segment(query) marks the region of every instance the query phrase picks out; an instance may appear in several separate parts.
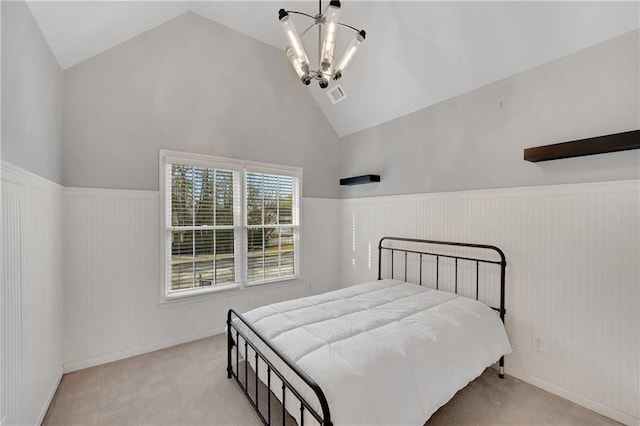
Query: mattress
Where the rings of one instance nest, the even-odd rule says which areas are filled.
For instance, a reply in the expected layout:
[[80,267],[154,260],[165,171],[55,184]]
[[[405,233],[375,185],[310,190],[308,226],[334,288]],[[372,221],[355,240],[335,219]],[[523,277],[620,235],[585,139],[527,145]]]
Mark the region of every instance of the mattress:
[[[248,321],[320,385],[328,401],[334,425],[421,425],[459,390],[482,373],[489,366],[512,350],[503,324],[497,312],[484,304],[468,298],[396,280],[387,279],[365,283],[323,294],[260,307],[243,315]],[[269,358],[320,414],[319,404],[313,393],[292,373],[286,374],[287,367],[276,359]],[[293,399],[287,396],[287,409],[299,420],[299,404],[292,403]],[[263,345],[259,345],[264,354],[269,352]],[[265,381],[263,368],[260,378]]]

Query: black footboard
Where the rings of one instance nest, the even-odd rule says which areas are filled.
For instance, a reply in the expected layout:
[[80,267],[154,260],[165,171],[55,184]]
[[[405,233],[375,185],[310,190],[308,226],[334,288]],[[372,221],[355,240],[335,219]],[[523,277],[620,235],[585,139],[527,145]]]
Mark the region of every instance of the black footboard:
[[[282,426],[286,425],[287,408],[295,404],[294,408],[300,412],[300,426],[304,426],[305,411],[311,415],[321,426],[332,426],[329,408],[326,398],[319,385],[283,353],[274,346],[241,315],[231,308],[227,316],[227,377],[235,379],[265,425],[270,425],[278,419],[272,419],[272,393],[275,397],[271,381],[273,374],[282,382],[281,389],[277,389],[280,393],[279,399],[282,405],[281,422]],[[291,372],[303,381],[315,394],[319,402],[322,413],[318,413],[274,365],[257,346],[254,342],[253,336],[260,340],[265,346],[287,365]],[[259,384],[260,363],[266,368],[266,388],[262,389],[267,393],[266,413],[260,410],[259,403]],[[254,383],[249,383],[249,347],[253,351],[254,361]],[[295,397],[298,401],[287,401],[287,392]],[[241,367],[240,354],[244,353],[244,361]],[[236,347],[234,364],[233,350]],[[240,368],[244,369],[242,378]],[[253,392],[249,392],[252,384]],[[248,332],[252,336],[247,336]]]

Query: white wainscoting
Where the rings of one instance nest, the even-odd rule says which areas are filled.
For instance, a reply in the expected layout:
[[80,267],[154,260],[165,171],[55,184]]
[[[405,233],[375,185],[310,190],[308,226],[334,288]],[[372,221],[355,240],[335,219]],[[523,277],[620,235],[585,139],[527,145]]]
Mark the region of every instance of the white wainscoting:
[[[219,294],[213,297],[161,304],[159,294],[159,201],[157,192],[64,188],[3,162],[2,173],[3,250],[2,293],[2,380],[0,418],[7,424],[40,423],[61,376],[61,366],[71,371],[166,347],[223,331],[226,310],[231,307],[244,311],[263,304],[330,290],[340,283],[355,283],[376,278],[377,242],[384,234],[496,244],[507,254],[507,326],[515,352],[506,358],[507,373],[628,424],[638,424],[640,319],[638,309],[640,278],[640,181],[631,181],[340,200],[304,198],[302,205],[302,280]],[[531,334],[544,337],[545,353],[532,351]]]
[[2,207],[3,227],[2,250],[3,261],[1,298],[2,308],[1,341],[1,367],[2,399],[0,416],[5,424],[41,424],[62,375],[62,306],[63,302],[62,251],[62,187],[7,163],[2,163]]
[[[359,282],[376,278],[377,246],[380,237],[387,235],[494,244],[503,249],[507,257],[507,327],[514,351],[506,360],[506,372],[629,425],[639,423],[639,324],[640,251],[639,206],[640,181],[630,181],[385,197],[343,200],[341,207],[341,277],[344,282]],[[532,351],[532,334],[544,337],[545,353]]]
[[338,200],[303,198],[301,212],[302,279],[293,281],[219,293],[208,297],[160,303],[160,253],[159,196],[157,192],[66,188],[64,210],[65,258],[65,372],[71,371],[159,349],[224,331],[227,310],[232,307],[242,312],[261,305],[334,289],[338,282],[338,253],[335,249],[339,231],[338,216]]

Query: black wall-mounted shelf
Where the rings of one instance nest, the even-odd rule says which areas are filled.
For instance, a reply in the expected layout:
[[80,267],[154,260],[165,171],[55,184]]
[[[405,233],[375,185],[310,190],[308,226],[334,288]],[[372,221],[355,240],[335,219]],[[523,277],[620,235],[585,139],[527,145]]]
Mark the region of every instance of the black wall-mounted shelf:
[[380,182],[380,175],[368,174],[370,175],[364,175],[355,177],[343,178],[340,179],[340,185],[354,185],[370,183],[375,182]]
[[635,130],[614,134],[549,145],[527,148],[524,151],[524,160],[535,162],[582,156],[612,152],[635,149],[640,148],[640,130]]

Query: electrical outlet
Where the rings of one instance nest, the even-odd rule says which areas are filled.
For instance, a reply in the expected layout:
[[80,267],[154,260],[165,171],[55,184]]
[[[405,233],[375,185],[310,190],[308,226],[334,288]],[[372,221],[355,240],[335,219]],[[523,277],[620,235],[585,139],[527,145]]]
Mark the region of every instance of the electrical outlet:
[[538,335],[532,335],[532,349],[539,352],[544,353],[545,349],[544,338]]

